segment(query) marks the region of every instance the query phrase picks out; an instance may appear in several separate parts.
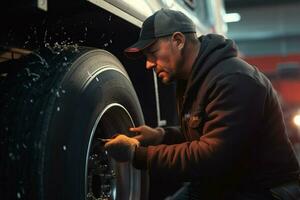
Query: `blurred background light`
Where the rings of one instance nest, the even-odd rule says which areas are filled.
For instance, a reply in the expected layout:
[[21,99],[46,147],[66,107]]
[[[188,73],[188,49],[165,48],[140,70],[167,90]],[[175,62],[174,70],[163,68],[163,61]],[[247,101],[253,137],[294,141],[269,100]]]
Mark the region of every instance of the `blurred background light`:
[[241,17],[239,13],[226,13],[224,16],[224,20],[226,23],[237,22],[241,20]]
[[293,121],[296,126],[300,127],[300,114],[298,114],[294,116]]

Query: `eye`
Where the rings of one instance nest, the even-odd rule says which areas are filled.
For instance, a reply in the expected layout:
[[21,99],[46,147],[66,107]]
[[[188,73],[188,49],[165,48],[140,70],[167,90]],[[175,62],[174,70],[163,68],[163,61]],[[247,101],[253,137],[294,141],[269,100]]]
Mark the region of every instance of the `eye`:
[[158,54],[159,49],[155,50],[150,52],[151,55],[156,56],[157,52]]
[[146,57],[151,60],[156,60],[157,54],[159,51],[158,47],[157,49],[152,49],[148,50],[147,54],[146,52]]
[[154,49],[149,51],[150,54],[154,54],[158,52],[160,50],[158,49]]

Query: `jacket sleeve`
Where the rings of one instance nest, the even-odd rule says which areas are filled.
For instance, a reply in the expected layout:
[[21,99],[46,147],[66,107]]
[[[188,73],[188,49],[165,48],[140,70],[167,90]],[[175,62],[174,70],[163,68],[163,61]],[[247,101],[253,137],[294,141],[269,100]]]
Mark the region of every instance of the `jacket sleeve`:
[[199,140],[172,145],[164,145],[137,148],[133,164],[137,167],[149,169],[149,172],[159,176],[177,177],[182,180],[199,180],[200,177],[213,177],[225,174],[237,166],[247,151],[251,146],[251,141],[257,137],[258,128],[262,118],[264,105],[266,97],[266,89],[254,79],[245,75],[239,74],[232,74],[218,80],[210,87],[206,95],[208,100],[205,109],[207,115],[207,119],[203,127],[203,133]]
[[165,131],[164,140],[163,138],[162,144],[176,144],[184,142],[185,140],[184,136],[181,132],[181,131],[180,127],[176,126],[171,126],[169,127],[163,127],[163,128]]

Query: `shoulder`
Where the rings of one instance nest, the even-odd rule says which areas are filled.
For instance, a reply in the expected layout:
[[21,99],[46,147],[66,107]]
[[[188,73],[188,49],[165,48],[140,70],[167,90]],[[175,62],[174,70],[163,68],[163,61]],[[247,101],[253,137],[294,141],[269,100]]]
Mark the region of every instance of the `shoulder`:
[[243,84],[241,83],[247,83],[247,85],[253,85],[251,84],[257,85],[263,88],[267,88],[271,87],[271,85],[269,81],[264,74],[259,71],[256,67],[251,65],[240,58],[234,57],[235,58],[230,58],[222,61],[220,62],[212,69],[210,74],[208,74],[208,80],[209,84],[207,84],[207,86],[211,86],[217,83],[221,84],[233,84],[240,83],[242,88]]

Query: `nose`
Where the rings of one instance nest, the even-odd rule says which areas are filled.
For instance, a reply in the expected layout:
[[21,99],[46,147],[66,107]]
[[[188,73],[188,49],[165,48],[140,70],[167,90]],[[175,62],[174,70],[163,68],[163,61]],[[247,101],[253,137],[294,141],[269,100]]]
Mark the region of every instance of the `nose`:
[[154,68],[155,68],[156,64],[154,62],[147,60],[146,63],[146,69],[149,69],[147,70]]
[[152,61],[148,60],[146,62],[146,69],[149,69],[147,70],[154,68],[156,64]]

